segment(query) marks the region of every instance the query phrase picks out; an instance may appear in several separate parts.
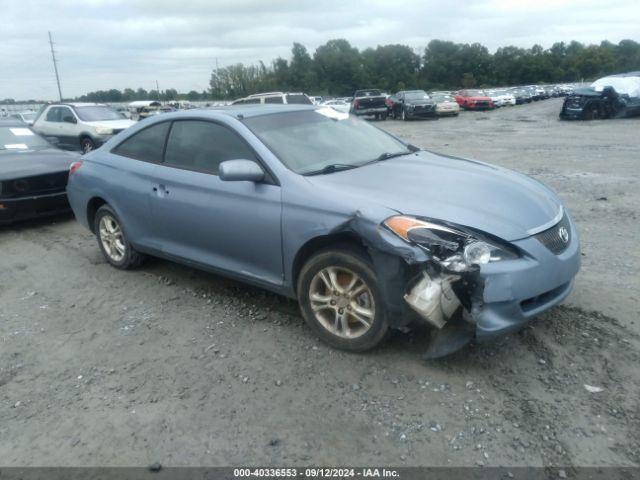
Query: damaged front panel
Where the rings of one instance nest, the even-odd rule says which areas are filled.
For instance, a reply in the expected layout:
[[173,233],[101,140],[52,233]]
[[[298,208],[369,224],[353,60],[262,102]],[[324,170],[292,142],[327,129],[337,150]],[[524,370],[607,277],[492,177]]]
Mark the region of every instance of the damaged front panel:
[[[348,221],[336,228],[335,233],[348,231],[358,235],[364,242],[373,260],[379,279],[379,284],[391,315],[390,322],[396,328],[404,326],[414,319],[418,319],[438,329],[428,349],[428,356],[433,357],[445,355],[461,348],[472,340],[474,329],[474,313],[480,309],[482,301],[482,281],[479,267],[465,261],[464,254],[475,240],[469,233],[448,225],[421,220],[419,226],[410,228],[406,241],[384,225],[371,222],[359,211]],[[452,338],[450,330],[455,332]]]

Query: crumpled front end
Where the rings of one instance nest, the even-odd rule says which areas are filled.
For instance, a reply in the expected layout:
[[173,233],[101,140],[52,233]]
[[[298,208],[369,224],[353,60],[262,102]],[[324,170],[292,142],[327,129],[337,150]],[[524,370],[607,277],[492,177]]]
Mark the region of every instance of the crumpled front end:
[[403,327],[413,320],[422,321],[435,329],[426,353],[426,358],[436,358],[455,352],[473,340],[483,341],[521,328],[532,318],[564,300],[570,292],[580,265],[579,239],[573,223],[565,212],[560,220],[543,230],[533,232],[526,238],[507,243],[470,229],[425,219],[414,219],[402,216],[392,218],[375,228],[357,216],[349,222],[349,227],[365,240],[371,254],[392,321],[392,326]]

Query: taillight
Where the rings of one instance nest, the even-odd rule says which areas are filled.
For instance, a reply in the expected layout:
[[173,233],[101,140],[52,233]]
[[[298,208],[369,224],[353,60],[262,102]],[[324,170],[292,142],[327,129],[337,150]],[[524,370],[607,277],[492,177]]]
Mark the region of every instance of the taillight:
[[75,162],[74,162],[70,165],[69,174],[70,175],[71,175],[77,171],[82,165],[82,161],[77,161]]

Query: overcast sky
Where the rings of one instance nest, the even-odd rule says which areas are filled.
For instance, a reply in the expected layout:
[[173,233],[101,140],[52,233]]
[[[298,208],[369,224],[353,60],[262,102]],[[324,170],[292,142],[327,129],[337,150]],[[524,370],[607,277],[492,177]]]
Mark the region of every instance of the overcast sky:
[[35,99],[56,99],[57,93],[47,35],[51,30],[56,44],[63,95],[73,97],[93,90],[125,87],[153,89],[157,79],[161,90],[174,87],[180,91],[205,90],[217,57],[220,67],[235,63],[269,62],[280,55],[288,59],[293,41],[304,44],[312,55],[316,47],[333,38],[345,38],[360,49],[380,44],[401,43],[420,51],[433,38],[467,43],[480,42],[493,51],[499,46],[510,45],[529,47],[536,43],[548,47],[556,41],[577,40],[586,43],[598,43],[605,38],[615,43],[626,37],[640,42],[640,2],[636,0],[449,0],[445,1],[413,0],[342,1],[336,0],[76,0],[0,0],[0,98]]

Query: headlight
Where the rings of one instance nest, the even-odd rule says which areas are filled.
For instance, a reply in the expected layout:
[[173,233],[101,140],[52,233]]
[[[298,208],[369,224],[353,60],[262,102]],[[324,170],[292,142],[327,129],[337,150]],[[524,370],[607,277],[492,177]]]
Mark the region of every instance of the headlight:
[[468,244],[464,247],[463,256],[465,262],[469,265],[480,265],[488,263],[491,259],[491,249],[489,245],[483,242],[477,241]]
[[110,128],[104,127],[95,127],[97,128],[95,130],[97,134],[102,135],[111,135],[113,132],[114,131]]
[[427,249],[442,266],[452,271],[461,272],[477,266],[504,259],[517,258],[517,254],[504,247],[495,244],[463,230],[407,216],[395,216],[387,219],[384,223],[386,227],[407,242],[415,244]]

